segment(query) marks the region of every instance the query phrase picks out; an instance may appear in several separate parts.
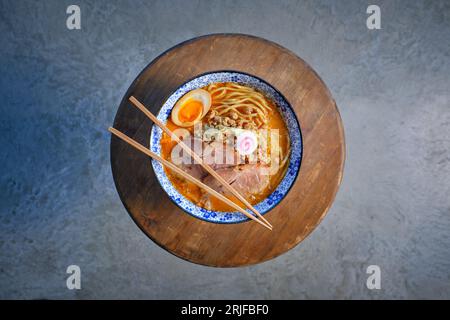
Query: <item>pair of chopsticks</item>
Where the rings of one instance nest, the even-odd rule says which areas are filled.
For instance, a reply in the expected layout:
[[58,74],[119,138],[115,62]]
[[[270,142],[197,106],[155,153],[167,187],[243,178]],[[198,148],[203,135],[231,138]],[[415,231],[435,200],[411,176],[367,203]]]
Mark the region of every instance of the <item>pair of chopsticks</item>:
[[210,174],[222,184],[224,188],[230,192],[244,204],[248,208],[258,216],[261,220],[248,212],[235,203],[197,179],[191,176],[170,162],[162,158],[145,147],[116,129],[111,127],[109,129],[110,132],[140,151],[161,163],[212,195],[246,216],[267,228],[272,230],[272,225],[237,191],[219,175],[207,164],[203,162],[202,158],[198,156],[195,152],[182,141],[142,104],[133,95],[129,99],[133,105],[143,112],[146,116],[166,133],[184,149],[198,163]]

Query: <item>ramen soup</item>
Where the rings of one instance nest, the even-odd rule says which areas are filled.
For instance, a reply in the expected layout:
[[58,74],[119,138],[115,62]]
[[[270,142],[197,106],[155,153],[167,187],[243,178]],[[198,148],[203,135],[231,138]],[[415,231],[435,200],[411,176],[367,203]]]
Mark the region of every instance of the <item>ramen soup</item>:
[[[289,135],[284,121],[274,102],[251,87],[230,82],[211,84],[203,88],[190,91],[178,100],[171,112],[171,116],[166,126],[196,153],[236,190],[252,204],[257,204],[273,192],[285,175],[289,163],[290,145]],[[228,192],[215,178],[210,175],[164,132],[161,138],[161,152],[163,158],[172,162],[189,174],[221,193],[232,201],[245,208],[239,200]],[[169,169],[164,168],[168,178],[180,193],[195,204],[208,210],[221,211],[235,211],[234,209]]]

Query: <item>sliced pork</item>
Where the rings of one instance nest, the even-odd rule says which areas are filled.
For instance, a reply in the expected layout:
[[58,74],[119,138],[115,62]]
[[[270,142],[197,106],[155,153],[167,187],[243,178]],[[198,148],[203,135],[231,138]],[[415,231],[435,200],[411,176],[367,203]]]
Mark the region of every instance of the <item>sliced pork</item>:
[[[207,176],[208,173],[204,170],[202,166],[195,162],[188,152],[184,150],[178,144],[172,149],[171,156],[171,160],[174,164],[187,173],[197,179],[200,180]],[[202,155],[203,142],[199,139],[189,137],[182,141],[188,146],[188,147],[201,157]],[[178,177],[182,178],[181,176]]]
[[211,166],[215,170],[236,166],[240,163],[240,159],[239,154],[235,151],[234,147],[228,144],[217,141],[214,141],[209,143],[204,143],[203,156],[203,161],[207,164]]
[[[182,141],[197,154],[202,158],[205,163],[209,165],[212,169],[217,170],[225,168],[234,167],[240,163],[240,158],[238,154],[232,146],[217,141],[209,142],[203,142],[199,139],[193,137],[189,137]],[[173,163],[192,176],[200,180],[208,175],[201,165],[200,165],[190,156],[188,152],[183,150],[178,144],[173,149],[171,155],[171,159]]]
[[[250,199],[255,195],[263,192],[269,185],[270,177],[267,173],[267,167],[262,165],[241,165],[240,166],[224,168],[216,170],[217,173],[245,198]],[[204,179],[204,183],[217,191],[227,195],[230,193],[225,189],[218,180],[209,175]]]

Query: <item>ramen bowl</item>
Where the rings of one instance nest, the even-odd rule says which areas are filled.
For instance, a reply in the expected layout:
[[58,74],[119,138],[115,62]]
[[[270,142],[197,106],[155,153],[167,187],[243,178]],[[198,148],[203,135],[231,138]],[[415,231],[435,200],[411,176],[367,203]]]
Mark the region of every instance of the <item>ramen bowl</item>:
[[[171,94],[161,108],[156,117],[165,124],[169,120],[172,110],[179,99],[192,90],[201,88],[216,83],[221,83],[232,82],[254,88],[275,103],[286,125],[290,139],[290,152],[289,161],[286,173],[274,191],[254,206],[261,214],[267,213],[281,202],[294,184],[300,169],[302,157],[302,136],[299,122],[294,112],[289,103],[280,92],[264,80],[252,75],[240,72],[232,71],[221,71],[204,74],[196,77],[186,82]],[[158,161],[152,160],[151,162],[155,175],[161,186],[171,200],[185,212],[199,219],[215,223],[237,223],[249,220],[246,216],[239,212],[226,212],[210,210],[206,209],[195,204],[180,193],[170,180],[163,167]],[[161,155],[161,146],[160,142],[162,135],[162,131],[158,126],[153,126],[150,137],[150,150],[155,153]]]

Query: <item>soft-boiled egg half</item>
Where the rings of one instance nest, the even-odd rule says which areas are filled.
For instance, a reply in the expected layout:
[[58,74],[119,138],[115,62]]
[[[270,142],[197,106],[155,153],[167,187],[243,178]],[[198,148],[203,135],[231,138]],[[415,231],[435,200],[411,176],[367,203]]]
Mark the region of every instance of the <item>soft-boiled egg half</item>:
[[174,123],[175,124],[181,127],[188,127],[192,126],[202,118],[209,111],[211,104],[211,96],[209,92],[205,90],[201,89],[195,89],[185,94],[182,98],[178,100],[173,109],[171,113],[171,118]]

